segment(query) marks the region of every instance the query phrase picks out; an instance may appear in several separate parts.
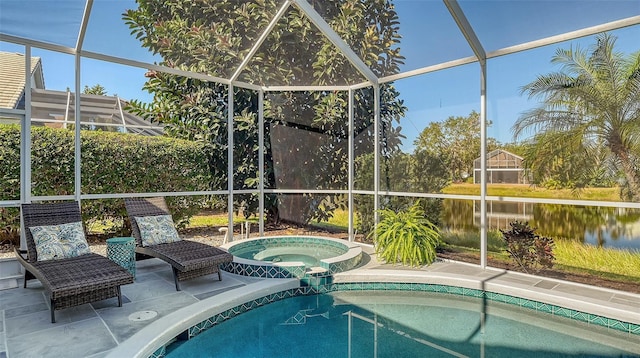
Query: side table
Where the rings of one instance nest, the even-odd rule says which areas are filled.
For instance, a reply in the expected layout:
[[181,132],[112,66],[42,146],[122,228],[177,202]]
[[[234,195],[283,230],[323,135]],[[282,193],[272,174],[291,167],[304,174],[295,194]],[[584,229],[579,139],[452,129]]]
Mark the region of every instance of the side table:
[[127,270],[135,277],[136,272],[135,249],[135,239],[132,237],[115,237],[106,240],[107,248],[107,257]]

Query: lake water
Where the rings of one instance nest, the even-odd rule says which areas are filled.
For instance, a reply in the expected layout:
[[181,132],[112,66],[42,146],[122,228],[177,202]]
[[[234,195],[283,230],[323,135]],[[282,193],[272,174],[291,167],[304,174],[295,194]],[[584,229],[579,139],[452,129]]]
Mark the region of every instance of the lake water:
[[[527,221],[532,227],[537,228],[536,233],[542,236],[549,236],[555,239],[568,238],[582,240],[583,243],[611,248],[640,250],[640,210],[636,209],[564,205],[554,204],[539,204],[516,202],[503,202],[487,201],[488,229],[509,229],[509,222],[514,220]],[[480,201],[444,199],[443,203],[442,218],[444,226],[452,229],[469,231],[478,229],[480,225]]]

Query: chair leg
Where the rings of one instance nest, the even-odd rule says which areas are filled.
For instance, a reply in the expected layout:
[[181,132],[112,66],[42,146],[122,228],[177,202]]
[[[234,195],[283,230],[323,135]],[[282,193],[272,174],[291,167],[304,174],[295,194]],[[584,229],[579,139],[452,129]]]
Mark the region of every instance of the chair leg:
[[26,288],[27,288],[27,281],[36,278],[31,272],[25,269],[24,282],[23,287]]
[[121,287],[119,286],[117,286],[118,305],[118,307],[122,307],[122,300]]
[[218,269],[218,270],[217,274],[218,272],[219,281],[221,281],[222,280],[221,275],[220,269]]
[[51,322],[54,323],[56,322],[55,317],[55,302],[52,300],[50,300],[50,306]]
[[181,291],[180,282],[179,284],[178,275],[178,270],[176,268],[172,267],[173,272],[174,276],[174,280],[176,288],[177,291]]

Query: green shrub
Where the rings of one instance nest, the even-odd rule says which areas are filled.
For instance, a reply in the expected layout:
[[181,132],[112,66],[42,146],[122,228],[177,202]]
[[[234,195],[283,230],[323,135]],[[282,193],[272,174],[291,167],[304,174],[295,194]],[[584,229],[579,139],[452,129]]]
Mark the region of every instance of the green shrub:
[[507,231],[501,230],[502,234],[507,246],[506,250],[516,263],[522,267],[527,273],[530,268],[539,271],[542,267],[551,268],[553,265],[554,258],[553,251],[554,243],[552,238],[539,236],[535,233],[535,229],[530,227],[528,222],[521,222],[516,220],[510,223],[511,229]]
[[[208,190],[211,182],[209,163],[212,156],[207,144],[164,137],[153,137],[102,131],[81,131],[81,190],[83,194],[134,193]],[[44,127],[32,127],[32,196],[74,195],[74,131]],[[0,181],[0,200],[20,200],[20,127],[15,125],[0,125]],[[123,200],[119,199],[82,200],[83,219],[87,224],[108,219],[127,227],[126,213]],[[170,198],[166,200],[178,225],[184,224],[185,219],[199,211],[204,198]],[[16,209],[0,208],[0,231],[16,233],[16,220],[8,220],[15,216]],[[116,233],[127,233],[121,226],[115,229]]]
[[396,212],[389,209],[380,210],[381,220],[370,235],[374,235],[376,255],[389,263],[400,263],[413,266],[419,266],[432,263],[436,257],[436,248],[440,243],[440,234],[438,228],[427,219],[420,203],[416,201],[408,210]]

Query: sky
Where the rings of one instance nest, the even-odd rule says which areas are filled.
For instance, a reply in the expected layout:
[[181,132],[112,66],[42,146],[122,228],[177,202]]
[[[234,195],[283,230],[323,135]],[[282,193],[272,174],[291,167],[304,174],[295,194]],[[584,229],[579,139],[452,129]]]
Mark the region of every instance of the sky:
[[[487,52],[540,38],[587,27],[640,14],[640,0],[591,0],[535,1],[459,0],[460,4],[481,43]],[[400,80],[394,82],[408,111],[400,124],[406,137],[403,144],[404,151],[412,151],[415,137],[433,121],[444,121],[450,116],[466,116],[474,110],[480,111],[480,68],[478,64],[471,64]],[[562,43],[493,59],[488,62],[488,119],[493,123],[487,134],[504,143],[513,141],[511,126],[522,112],[537,105],[519,94],[520,88],[534,79],[538,75],[558,70],[549,63],[557,48],[566,48],[577,45],[587,48],[595,42],[594,35],[568,43]],[[394,4],[399,17],[399,30],[401,35],[400,52],[406,59],[400,70],[407,71],[474,55],[472,51],[442,2],[429,0],[394,0]],[[75,37],[68,34],[77,33],[83,9],[81,1],[45,1],[1,0],[0,5],[0,31],[23,37],[34,36],[70,47],[75,47]],[[151,63],[158,60],[139,45],[122,19],[124,9],[136,7],[133,0],[95,0],[83,48],[89,51]],[[137,68],[83,58],[81,65],[81,87],[101,84],[110,96],[116,94],[125,99],[151,100],[150,95],[141,89],[145,81],[145,69]],[[56,90],[74,89],[74,56],[33,48],[32,55],[42,57],[46,88]],[[640,25],[616,31],[618,50],[626,54],[640,50]],[[24,52],[23,47],[0,41],[0,51]],[[42,18],[47,18],[47,28],[42,27]]]

